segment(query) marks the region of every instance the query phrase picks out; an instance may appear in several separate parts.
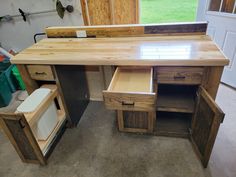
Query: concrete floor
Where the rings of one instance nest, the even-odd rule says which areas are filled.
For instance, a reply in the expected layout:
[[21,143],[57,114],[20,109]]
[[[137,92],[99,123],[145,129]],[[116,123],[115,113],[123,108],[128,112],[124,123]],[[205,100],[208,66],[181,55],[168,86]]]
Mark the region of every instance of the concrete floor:
[[225,120],[220,129],[208,168],[204,170],[192,149],[191,144],[187,139],[150,136],[121,133],[117,131],[115,123],[115,112],[106,110],[102,104],[98,102],[91,102],[83,116],[77,128],[71,129],[67,129],[61,140],[50,157],[47,166],[42,166],[22,163],[12,146],[4,135],[0,132],[0,177],[10,177],[14,176],[21,177],[29,177],[33,176],[42,177],[104,177],[108,176],[119,177],[200,177],[206,176],[209,177],[236,177],[236,141],[234,136],[236,132],[234,128],[236,125],[236,91],[235,91],[221,84],[217,97],[217,101],[226,114]]

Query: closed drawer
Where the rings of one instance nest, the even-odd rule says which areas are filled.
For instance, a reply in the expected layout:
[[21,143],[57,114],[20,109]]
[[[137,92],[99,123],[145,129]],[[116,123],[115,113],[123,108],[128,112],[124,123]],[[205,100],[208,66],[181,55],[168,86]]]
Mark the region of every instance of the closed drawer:
[[152,68],[138,68],[122,67],[118,67],[115,72],[110,84],[107,90],[103,92],[104,100],[105,104],[108,109],[120,110],[143,111],[150,111],[155,110],[155,101],[156,95],[153,91],[153,82],[152,77],[153,75]]
[[45,65],[27,65],[28,71],[32,79],[38,80],[53,81],[54,79],[54,78],[51,66]]
[[202,80],[203,72],[204,71],[203,67],[157,67],[156,70],[157,83],[172,84],[192,84],[194,85],[201,84]]

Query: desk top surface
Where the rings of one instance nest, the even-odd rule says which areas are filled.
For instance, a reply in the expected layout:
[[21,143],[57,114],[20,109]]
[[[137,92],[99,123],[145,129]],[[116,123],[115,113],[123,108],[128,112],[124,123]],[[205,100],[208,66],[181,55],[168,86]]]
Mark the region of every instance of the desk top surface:
[[223,54],[209,37],[205,35],[184,35],[182,36],[159,36],[137,37],[127,37],[105,38],[50,38],[44,39],[19,53],[11,59],[11,62],[17,64],[40,64],[63,65],[125,65],[148,66],[222,66],[226,65],[230,62]]

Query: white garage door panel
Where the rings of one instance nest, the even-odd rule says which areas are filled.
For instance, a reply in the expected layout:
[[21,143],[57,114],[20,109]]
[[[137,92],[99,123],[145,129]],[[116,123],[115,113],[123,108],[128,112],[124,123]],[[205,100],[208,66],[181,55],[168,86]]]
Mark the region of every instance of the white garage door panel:
[[205,17],[208,22],[208,26],[207,33],[223,52],[225,55],[230,61],[230,62],[229,66],[225,66],[223,74],[221,80],[224,83],[236,88],[236,13],[234,16],[233,14],[225,16],[226,15],[219,15],[222,13],[214,13],[210,12],[209,14],[206,10],[205,14],[207,15]]
[[231,60],[230,61],[229,67],[228,65],[226,69],[230,69],[231,68],[232,70],[232,66],[235,60],[233,59],[235,59],[236,49],[236,32],[227,32],[226,35],[223,47],[223,51],[227,58]]
[[208,26],[207,31],[207,35],[209,35],[210,36],[213,41],[215,37],[215,27],[213,26]]

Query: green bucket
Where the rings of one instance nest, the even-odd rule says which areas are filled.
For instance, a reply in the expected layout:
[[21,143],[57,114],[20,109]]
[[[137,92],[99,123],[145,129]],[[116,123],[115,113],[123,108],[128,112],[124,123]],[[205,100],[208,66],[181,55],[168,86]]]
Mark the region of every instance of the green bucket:
[[26,87],[19,72],[18,68],[17,68],[15,65],[12,69],[13,74],[18,82],[19,86],[20,86],[21,90],[25,90],[26,88]]
[[5,75],[2,71],[2,73],[0,73],[0,107],[3,107],[8,106],[8,105],[10,102],[12,98],[12,94]]

